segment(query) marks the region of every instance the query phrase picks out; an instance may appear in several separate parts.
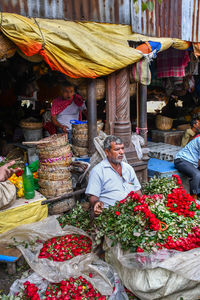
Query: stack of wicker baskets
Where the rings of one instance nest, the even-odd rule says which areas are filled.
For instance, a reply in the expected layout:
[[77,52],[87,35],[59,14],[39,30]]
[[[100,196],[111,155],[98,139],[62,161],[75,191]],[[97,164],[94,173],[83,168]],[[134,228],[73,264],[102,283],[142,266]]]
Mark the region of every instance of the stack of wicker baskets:
[[52,197],[59,196],[65,193],[72,192],[72,183],[71,174],[69,170],[69,167],[72,161],[71,158],[72,157],[71,148],[68,142],[68,138],[67,134],[58,134],[46,138],[41,140],[40,141],[37,146],[39,154],[40,166],[38,171],[38,175],[40,188],[40,192],[47,198]]
[[[74,154],[79,157],[82,156],[88,155],[88,124],[86,123],[82,123],[84,124],[72,124],[72,134],[73,132],[72,138],[72,142]],[[99,134],[99,131],[103,128],[103,124],[102,121],[98,121],[97,124],[97,134]]]

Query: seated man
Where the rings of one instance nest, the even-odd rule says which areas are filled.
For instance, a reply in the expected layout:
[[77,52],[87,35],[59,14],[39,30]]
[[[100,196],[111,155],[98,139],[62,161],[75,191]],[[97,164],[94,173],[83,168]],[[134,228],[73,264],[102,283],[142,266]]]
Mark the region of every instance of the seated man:
[[99,215],[102,212],[103,208],[107,208],[111,205],[113,206],[115,202],[123,199],[132,191],[134,191],[140,195],[142,195],[141,190],[140,192],[141,187],[134,170],[128,163],[122,162],[124,154],[124,145],[121,139],[115,136],[108,136],[104,142],[104,148],[107,158],[102,161],[93,168],[90,174],[87,188],[86,193],[89,197],[90,203],[93,208],[95,215]]
[[184,134],[182,138],[181,147],[185,147],[193,138],[198,132],[199,134],[200,128],[200,122],[197,118],[193,118],[190,123],[191,128],[187,129]]
[[189,177],[190,181],[190,194],[196,199],[198,194],[200,193],[200,172],[199,168],[200,164],[200,137],[198,136],[191,141],[182,149],[178,152],[175,158],[174,163],[177,169],[184,174]]

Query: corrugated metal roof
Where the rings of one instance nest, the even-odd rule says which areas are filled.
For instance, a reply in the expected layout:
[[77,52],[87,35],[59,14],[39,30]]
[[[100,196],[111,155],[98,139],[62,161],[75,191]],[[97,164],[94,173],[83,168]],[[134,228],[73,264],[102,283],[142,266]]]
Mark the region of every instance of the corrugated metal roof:
[[130,10],[130,4],[131,0],[1,0],[0,3],[2,11],[5,12],[15,13],[30,17],[46,18],[61,19],[83,21],[89,21],[110,23],[121,24],[131,24]]
[[157,0],[151,0],[154,4],[154,9],[152,12],[146,11],[142,12],[142,0],[138,0],[139,11],[136,13],[133,1],[131,3],[131,16],[132,28],[133,32],[135,32],[146,35],[158,37],[167,37],[178,38],[183,40],[196,42],[200,42],[200,0],[163,0],[160,5]]

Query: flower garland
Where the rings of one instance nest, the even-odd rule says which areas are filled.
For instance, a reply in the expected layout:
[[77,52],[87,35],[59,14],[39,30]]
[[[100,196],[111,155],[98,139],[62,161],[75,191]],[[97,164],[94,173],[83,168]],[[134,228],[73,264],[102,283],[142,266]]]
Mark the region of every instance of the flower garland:
[[76,256],[86,254],[91,252],[92,245],[92,241],[87,237],[83,235],[68,234],[68,235],[60,237],[55,237],[49,240],[44,243],[39,255],[38,258],[46,258],[54,261],[58,261],[60,262],[65,261],[71,259]]

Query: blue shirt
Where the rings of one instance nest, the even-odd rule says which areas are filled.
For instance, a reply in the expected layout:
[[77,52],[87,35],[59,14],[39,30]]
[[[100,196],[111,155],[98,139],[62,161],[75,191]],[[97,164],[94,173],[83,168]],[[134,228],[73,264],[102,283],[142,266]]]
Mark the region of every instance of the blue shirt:
[[190,142],[182,149],[178,152],[175,158],[176,159],[182,159],[187,161],[191,163],[196,168],[198,168],[198,162],[200,158],[200,137],[197,137]]
[[86,194],[91,195],[98,197],[100,201],[104,202],[104,206],[106,209],[109,205],[113,206],[117,200],[118,201],[122,200],[132,191],[137,191],[141,189],[141,186],[138,180],[134,170],[130,165],[124,162],[121,162],[122,170],[122,176],[119,175],[113,168],[107,159],[105,159],[95,166],[90,173],[88,185],[86,190]]

